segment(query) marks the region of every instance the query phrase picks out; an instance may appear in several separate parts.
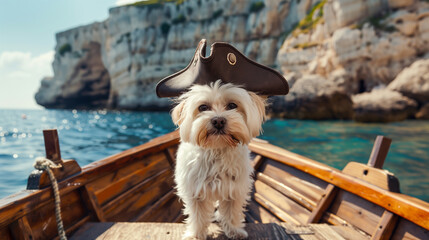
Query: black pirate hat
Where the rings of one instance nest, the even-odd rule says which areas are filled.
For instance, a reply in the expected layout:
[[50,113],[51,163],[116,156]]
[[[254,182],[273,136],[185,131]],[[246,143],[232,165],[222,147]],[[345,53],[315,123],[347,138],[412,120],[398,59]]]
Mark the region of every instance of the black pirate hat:
[[289,90],[288,84],[285,78],[278,72],[270,68],[257,63],[247,58],[235,48],[228,43],[218,42],[214,43],[211,47],[211,55],[205,58],[206,40],[202,39],[198,45],[194,57],[186,68],[161,80],[156,87],[156,92],[159,97],[176,97],[187,91],[189,87],[195,84],[208,84],[220,79],[226,83],[232,83],[241,86],[247,90],[262,95],[286,95]]

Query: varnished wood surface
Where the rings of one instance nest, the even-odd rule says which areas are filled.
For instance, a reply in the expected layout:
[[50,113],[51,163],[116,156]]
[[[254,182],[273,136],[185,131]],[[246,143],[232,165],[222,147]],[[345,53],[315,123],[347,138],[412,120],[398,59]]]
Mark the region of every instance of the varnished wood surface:
[[[71,238],[71,240],[86,239],[86,240],[97,239],[109,240],[110,239],[132,240],[143,239],[155,239],[172,240],[181,239],[182,234],[185,230],[185,225],[177,223],[120,223],[87,223],[77,232]],[[284,223],[268,223],[266,224],[246,224],[245,228],[248,233],[250,239],[265,239],[275,240],[294,239],[333,240],[339,240],[350,239],[350,237],[345,238],[339,234],[338,227],[334,228],[326,224],[317,224],[304,226],[300,226]],[[217,224],[212,223],[209,228],[209,239],[223,240],[228,239],[221,231]],[[356,232],[352,233],[348,232],[349,236],[354,236],[354,239],[365,239],[365,237]]]
[[342,173],[338,170],[310,159],[269,144],[256,142],[252,142],[249,147],[251,151],[277,161],[286,165],[291,166],[301,171],[314,176],[328,183],[330,183],[342,189],[359,196],[389,211],[415,223],[429,231],[429,203],[398,193],[391,192],[351,176]]

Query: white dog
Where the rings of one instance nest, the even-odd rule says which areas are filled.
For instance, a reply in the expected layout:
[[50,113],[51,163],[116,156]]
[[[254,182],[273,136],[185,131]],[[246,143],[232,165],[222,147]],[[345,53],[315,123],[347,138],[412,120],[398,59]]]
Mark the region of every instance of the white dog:
[[[232,84],[224,84],[219,80],[209,85],[193,85],[190,90],[179,97],[179,104],[172,110],[172,118],[174,123],[179,126],[181,141],[177,154],[177,160],[175,172],[175,181],[177,185],[177,193],[184,204],[184,214],[189,216],[186,220],[187,229],[184,235],[184,239],[205,239],[207,235],[207,229],[214,216],[228,238],[247,238],[247,233],[244,229],[244,209],[250,197],[249,193],[253,182],[251,175],[253,170],[250,164],[248,145],[252,138],[258,136],[262,129],[261,126],[265,118],[265,100],[254,93],[245,90]],[[214,214],[216,202],[219,209]]]

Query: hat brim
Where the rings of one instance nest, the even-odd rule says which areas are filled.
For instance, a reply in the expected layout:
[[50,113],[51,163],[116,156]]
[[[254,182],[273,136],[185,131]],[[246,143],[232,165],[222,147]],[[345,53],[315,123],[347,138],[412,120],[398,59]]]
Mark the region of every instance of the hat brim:
[[230,83],[241,86],[245,89],[261,95],[286,95],[289,91],[289,87],[285,78],[279,73],[273,69],[257,63],[249,59],[228,43],[218,42],[211,45],[211,55],[205,58],[206,40],[204,39],[199,43],[193,58],[186,68],[163,79],[156,85],[156,92],[159,97],[176,97],[187,91],[192,85],[197,84],[205,85],[217,81],[219,79],[226,83]]

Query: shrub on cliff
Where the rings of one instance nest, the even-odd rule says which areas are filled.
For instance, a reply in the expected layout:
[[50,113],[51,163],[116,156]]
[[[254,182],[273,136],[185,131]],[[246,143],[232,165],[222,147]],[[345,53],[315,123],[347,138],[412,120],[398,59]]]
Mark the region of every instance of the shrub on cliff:
[[163,22],[160,27],[161,29],[161,31],[163,35],[167,35],[170,29],[171,25],[169,23],[165,22]]
[[218,9],[220,10],[215,11],[212,16],[213,19],[220,17],[223,13],[223,9]]
[[64,56],[65,53],[73,51],[72,50],[72,48],[70,44],[66,43],[67,44],[64,44],[60,47],[58,51],[61,56]]
[[297,31],[295,31],[294,35],[296,36],[301,33],[305,33],[313,29],[319,22],[323,20],[323,7],[326,2],[326,0],[324,0],[320,2],[315,4],[308,14],[299,23],[297,27]]
[[177,24],[182,23],[186,21],[186,17],[182,14],[180,14],[180,15],[172,20],[172,24]]
[[256,2],[255,2],[251,4],[249,11],[252,12],[258,12],[264,8],[265,6],[264,2],[260,1]]

